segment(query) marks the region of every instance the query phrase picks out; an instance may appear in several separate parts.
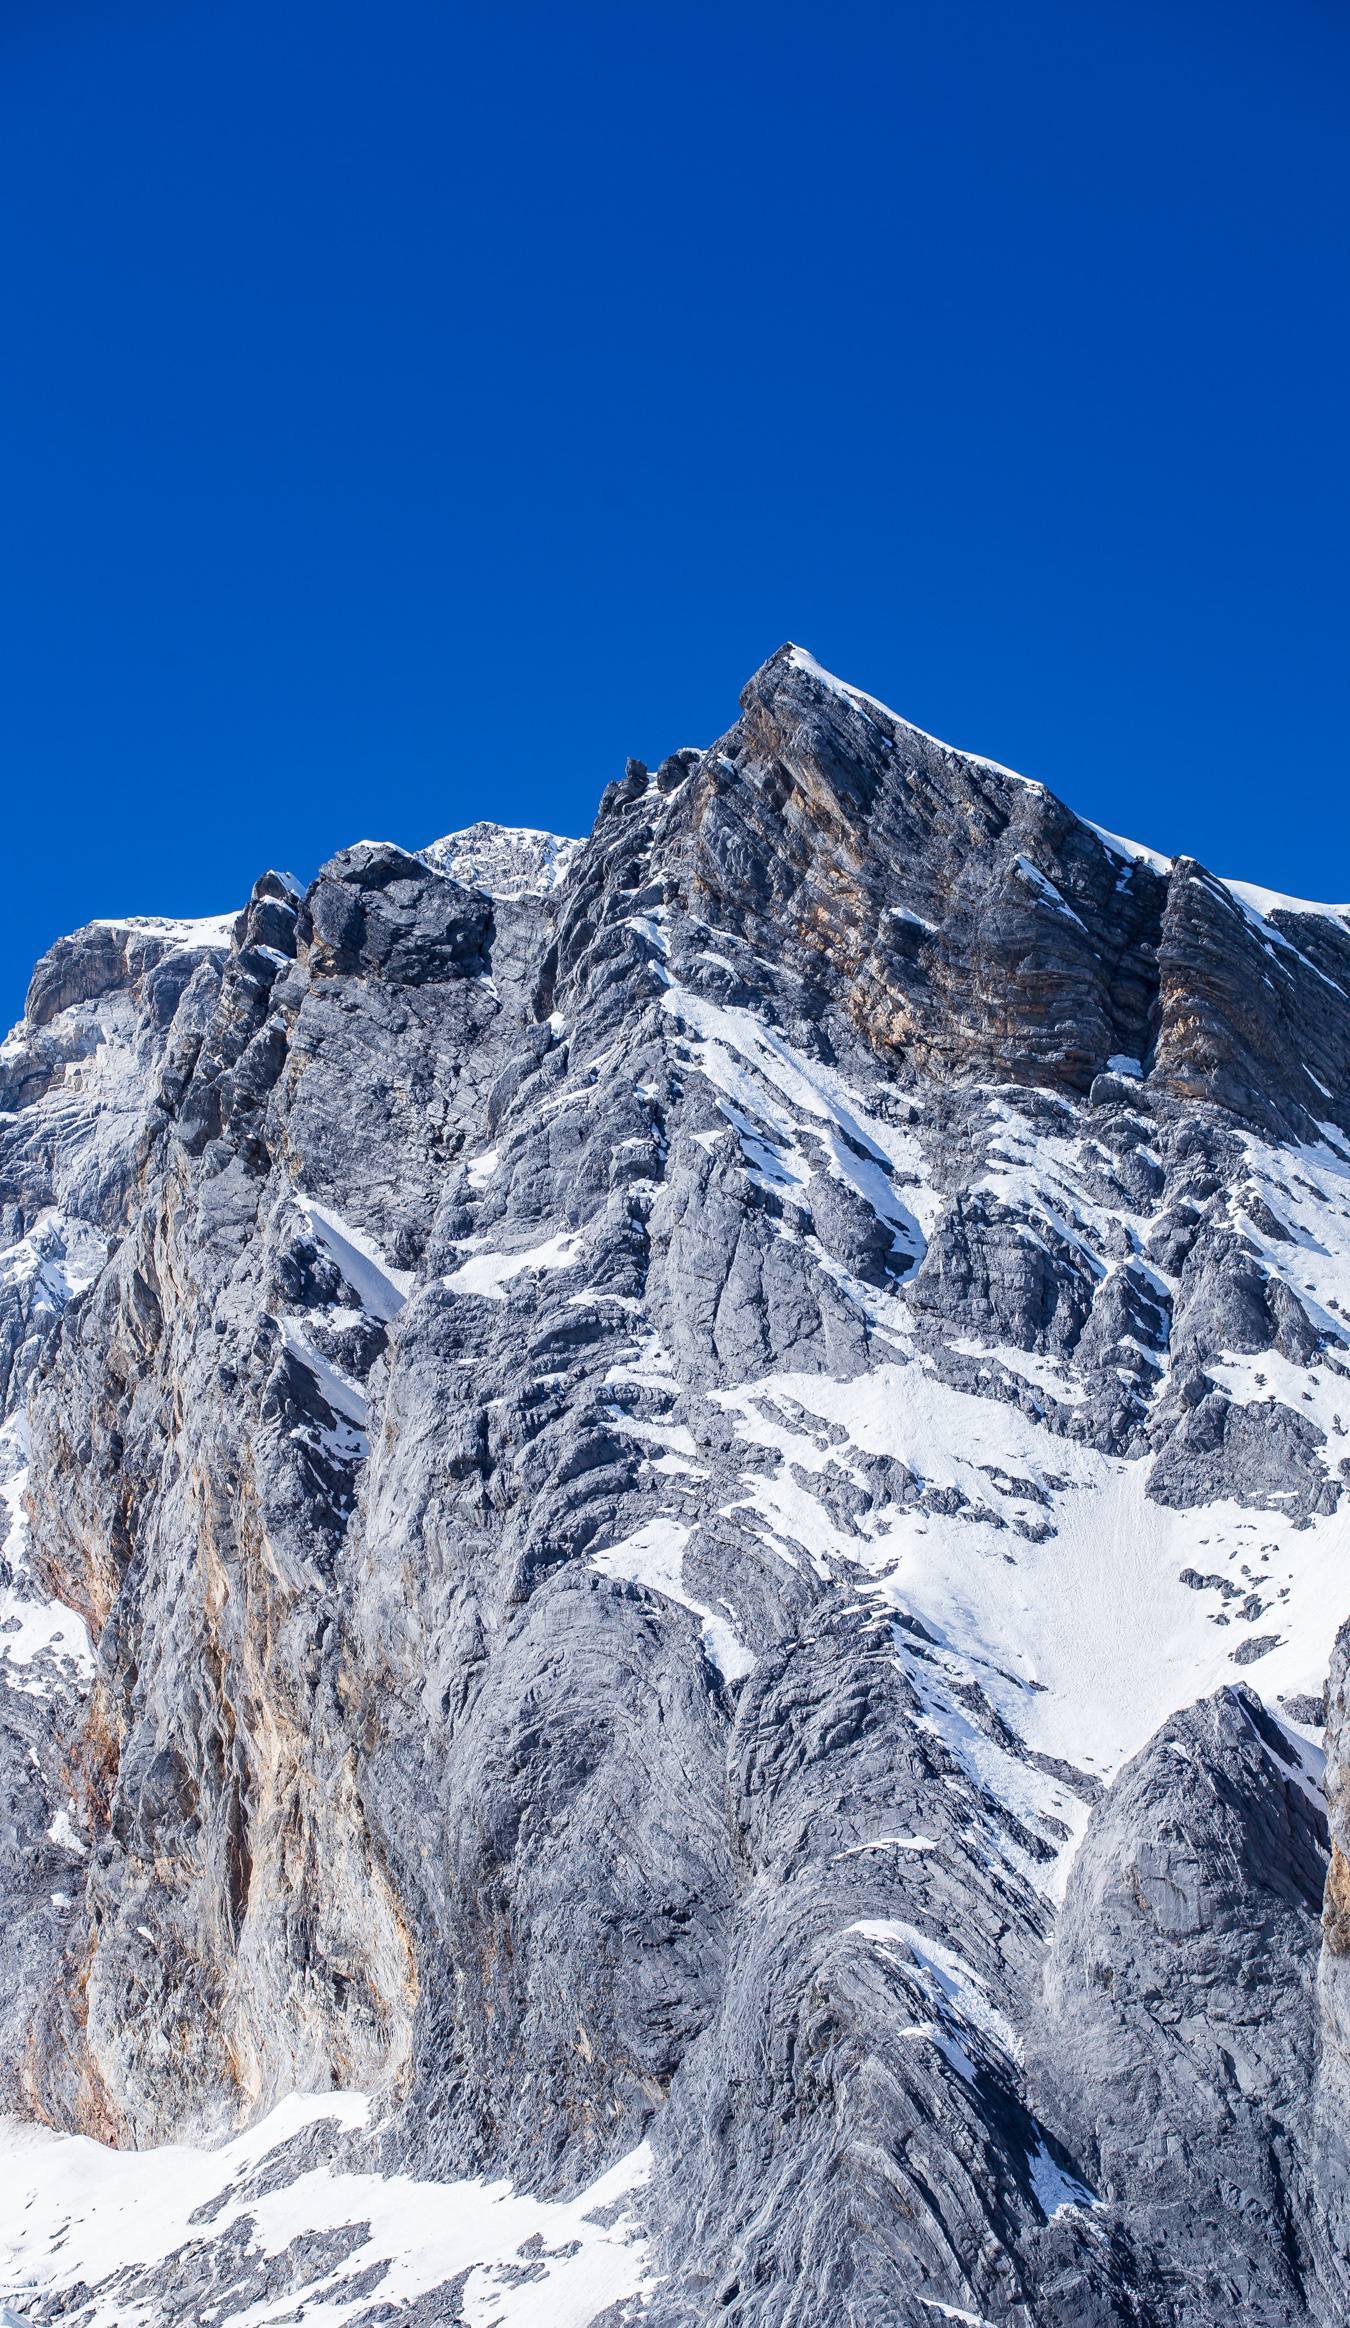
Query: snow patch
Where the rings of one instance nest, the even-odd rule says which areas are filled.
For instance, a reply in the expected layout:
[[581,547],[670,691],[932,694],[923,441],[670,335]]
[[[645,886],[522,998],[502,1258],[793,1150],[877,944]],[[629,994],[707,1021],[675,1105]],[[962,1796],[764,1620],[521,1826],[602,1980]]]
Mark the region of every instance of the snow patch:
[[1174,859],[1149,847],[1114,833],[1089,819],[1082,819],[1089,829],[1094,832],[1112,854],[1128,863],[1143,863],[1164,879],[1172,873]]
[[[506,1300],[505,1287],[524,1272],[567,1268],[572,1265],[582,1240],[581,1231],[557,1235],[532,1248],[512,1253],[476,1251],[454,1271],[442,1277],[443,1286],[454,1292],[499,1301]],[[459,1249],[463,1250],[477,1240],[465,1240]]]
[[[457,2316],[472,2328],[582,2328],[648,2286],[646,2251],[631,2209],[652,2168],[643,2144],[573,2199],[551,2203],[515,2192],[505,2180],[467,2179],[441,2184],[334,2163],[313,2167],[271,2189],[256,2187],[257,2170],[286,2143],[327,2119],[352,2136],[368,2127],[369,2097],[341,2092],[289,2097],[253,2128],[214,2151],[176,2145],[141,2151],[117,2150],[31,2124],[0,2120],[0,2150],[7,2200],[0,2242],[0,2276],[17,2299],[39,2301],[86,2283],[78,2308],[86,2328],[152,2328],[163,2317],[159,2295],[130,2295],[119,2275],[168,2267],[163,2260],[190,2243],[226,2241],[261,2259],[279,2259],[294,2242],[349,2228],[353,2241],[340,2260],[299,2264],[299,2285],[285,2271],[281,2292],[260,2293],[229,2314],[232,2328],[267,2328],[302,2315],[310,2328],[341,2328],[378,2306],[411,2311],[467,2271]],[[381,2265],[376,2295],[343,2290]]]
[[191,949],[229,950],[240,909],[226,914],[193,918],[145,916],[99,917],[89,926],[133,933],[140,936],[167,938],[174,950]]
[[737,1636],[728,1620],[690,1596],[683,1585],[683,1555],[693,1530],[668,1518],[657,1518],[591,1559],[591,1566],[602,1574],[636,1583],[683,1607],[701,1621],[704,1644],[709,1658],[728,1684],[742,1679],[753,1667],[756,1659]]
[[1307,900],[1280,893],[1257,884],[1221,877],[1224,885],[1246,910],[1267,922],[1276,913],[1305,917],[1329,919],[1350,929],[1350,903],[1326,903]]
[[331,1259],[368,1314],[385,1323],[393,1319],[403,1307],[413,1284],[413,1273],[395,1268],[387,1262],[370,1236],[309,1196],[296,1197],[318,1244]]
[[[794,1565],[806,1558],[822,1576],[851,1577],[871,1605],[924,1626],[925,1655],[906,1660],[904,1625],[896,1627],[896,1651],[925,1708],[924,1719],[978,1786],[1046,1839],[1057,1859],[1024,1871],[1057,1896],[1088,1814],[1087,1800],[1046,1766],[1062,1765],[1105,1783],[1179,1709],[1241,1677],[1278,1712],[1281,1697],[1319,1693],[1343,1610],[1350,1543],[1350,1507],[1299,1528],[1278,1513],[1224,1501],[1184,1511],[1152,1502],[1145,1491],[1150,1461],[1112,1458],[1062,1436],[1016,1407],[945,1384],[928,1363],[895,1359],[843,1384],[811,1373],[773,1374],[748,1387],[714,1394],[748,1444],[777,1450],[778,1469],[747,1471],[739,1509],[756,1515],[769,1548]],[[874,1514],[865,1534],[840,1528],[810,1482],[830,1464],[847,1468],[853,1453],[888,1456],[906,1468],[924,1495]],[[1221,1626],[1218,1596],[1180,1582],[1186,1570],[1226,1575],[1265,1612]],[[972,1679],[1025,1752],[1010,1751],[971,1718],[963,1695]],[[1231,1654],[1250,1633],[1276,1631],[1279,1644],[1239,1674]]]
[[580,840],[529,827],[508,827],[488,821],[480,821],[431,842],[416,853],[431,870],[504,901],[550,896],[562,887],[583,844]]
[[[890,1231],[906,1276],[919,1266],[939,1206],[923,1180],[923,1154],[915,1133],[883,1122],[869,1111],[833,1068],[807,1058],[780,1033],[743,1007],[719,1004],[673,984],[662,995],[662,1006],[689,1038],[692,1060],[719,1093],[722,1113],[739,1136],[751,1179],[775,1190],[807,1189],[820,1164],[836,1179],[851,1187]],[[807,1151],[808,1140],[819,1152],[817,1159]]]

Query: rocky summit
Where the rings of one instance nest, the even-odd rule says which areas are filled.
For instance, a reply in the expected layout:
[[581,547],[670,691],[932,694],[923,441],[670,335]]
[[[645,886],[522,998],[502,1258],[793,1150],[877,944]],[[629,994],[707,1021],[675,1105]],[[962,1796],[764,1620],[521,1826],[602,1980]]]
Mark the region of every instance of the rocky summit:
[[0,2290],[13,2320],[107,2328],[424,2328],[980,2328],[1340,2328],[1350,2314],[1350,1643],[1350,1158],[1350,913],[1227,880],[1094,827],[1033,781],[936,741],[787,646],[755,673],[723,738],[612,782],[584,842],[478,825],[420,850],[362,840],[299,888],[274,872],[220,922],[101,921],[54,946],[0,1055],[0,1754]]

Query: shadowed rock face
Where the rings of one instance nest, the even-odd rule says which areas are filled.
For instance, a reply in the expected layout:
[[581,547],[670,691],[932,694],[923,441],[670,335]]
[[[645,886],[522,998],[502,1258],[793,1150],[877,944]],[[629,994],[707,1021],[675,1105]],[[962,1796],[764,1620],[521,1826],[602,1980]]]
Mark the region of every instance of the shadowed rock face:
[[1099,838],[1042,788],[960,755],[818,674],[796,650],[784,649],[748,684],[740,725],[698,767],[689,811],[688,894],[692,908],[736,926],[832,994],[875,1055],[893,1068],[964,1080],[985,1076],[1084,1092],[1114,1053],[1143,1058],[1153,1039],[1159,988],[1157,958],[1164,885],[1146,865],[1128,874]]
[[[948,748],[817,671],[799,649],[782,648],[746,687],[741,722],[692,772],[686,852],[689,904],[737,927],[838,995],[851,1021],[886,1065],[965,1081],[979,1075],[1083,1093],[1116,1055],[1145,1062],[1178,1098],[1216,1102],[1263,1125],[1299,1133],[1312,1100],[1305,1065],[1339,1092],[1346,1082],[1344,999],[1350,976],[1350,939],[1343,923],[1300,920],[1301,944],[1284,935],[1280,917],[1258,929],[1230,891],[1186,858],[1164,878],[1145,857],[1125,857],[1042,787]],[[1319,980],[1325,987],[1309,1052],[1309,1000]]]
[[1317,2025],[1314,1997],[1326,1852],[1325,1816],[1303,1788],[1296,1753],[1256,1698],[1239,1684],[1174,1716],[1114,1783],[1075,1862],[1052,1946],[1031,2048],[1052,2112],[1105,2197],[1132,2188],[1131,2237],[1147,2260],[1145,2281],[1167,2317],[1282,2322],[1304,2317],[1315,2277],[1310,2241],[1311,2123]]
[[[1344,2003],[1343,1652],[1333,1674],[1330,1892],[1313,1727],[1338,1619],[1350,1400],[1350,927],[1108,841],[1040,787],[934,741],[785,647],[751,680],[727,737],[612,784],[585,844],[474,827],[420,853],[359,842],[300,893],[274,874],[222,925],[96,925],[54,948],[0,1057],[4,1548],[1,2079],[11,2108],[122,2147],[224,2140],[296,2091],[371,2095],[374,2131],[332,2137],[349,2168],[501,2178],[556,2205],[650,2149],[642,2270],[598,2290],[591,2318],[761,2328],[975,2318],[1048,2327],[1342,2320]],[[160,2309],[315,2293],[360,2250],[325,2233],[264,2273],[247,2232],[206,2230],[188,2268],[146,2258],[134,2294]],[[407,2317],[460,2318],[460,2291],[424,2291]],[[40,2316],[77,2314],[58,2260]],[[374,2279],[336,2317],[384,2319]]]

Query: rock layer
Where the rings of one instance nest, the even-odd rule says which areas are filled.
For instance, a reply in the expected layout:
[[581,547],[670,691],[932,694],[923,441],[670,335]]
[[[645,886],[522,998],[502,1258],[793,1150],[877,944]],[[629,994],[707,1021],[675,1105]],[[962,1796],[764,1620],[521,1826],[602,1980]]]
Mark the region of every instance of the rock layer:
[[[1342,1602],[1350,1372],[1350,919],[1246,890],[1101,834],[1039,786],[938,743],[785,647],[751,681],[727,736],[611,784],[584,844],[476,827],[419,853],[365,841],[334,857],[304,893],[272,873],[222,925],[94,924],[46,956],[0,1064],[0,1351],[7,1405],[5,1974],[0,2069],[12,2109],[123,2149],[230,2139],[300,2091],[370,2096],[370,2130],[333,2130],[333,2155],[389,2175],[505,2177],[550,2208],[610,2187],[637,2211],[646,2261],[575,2317],[736,2324],[1340,2321],[1348,1884],[1341,1656],[1332,1677],[1331,1881],[1317,1787],[1319,1699]],[[135,2282],[147,2318],[256,2299],[259,2249],[239,2227]],[[265,2284],[385,2319],[345,2243],[299,2250]],[[39,2318],[115,2318],[116,2291],[81,2295],[54,2262]],[[461,2318],[449,2281],[399,2318]]]

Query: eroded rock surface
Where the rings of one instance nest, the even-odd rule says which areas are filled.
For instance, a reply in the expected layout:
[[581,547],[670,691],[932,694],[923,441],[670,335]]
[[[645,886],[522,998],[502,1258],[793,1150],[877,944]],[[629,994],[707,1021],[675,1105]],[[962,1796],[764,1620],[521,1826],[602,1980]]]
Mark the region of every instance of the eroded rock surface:
[[[727,736],[611,784],[584,844],[478,826],[419,852],[358,842],[300,892],[275,874],[220,925],[98,924],[52,949],[0,1059],[0,1353],[8,1511],[0,1692],[6,1795],[0,2078],[17,2114],[119,2151],[253,2141],[302,2093],[339,2096],[331,2129],[239,2155],[183,2248],[100,2264],[28,2232],[26,2318],[281,2319],[567,2319],[762,2328],[972,2319],[1039,2328],[1343,2320],[1346,1933],[1341,1657],[1332,1676],[1331,1890],[1316,1741],[1350,1538],[1350,918],[1242,888],[1100,833],[1035,784],[939,744],[785,647],[751,681]],[[396,2177],[515,2189],[498,2245],[391,2265]]]

